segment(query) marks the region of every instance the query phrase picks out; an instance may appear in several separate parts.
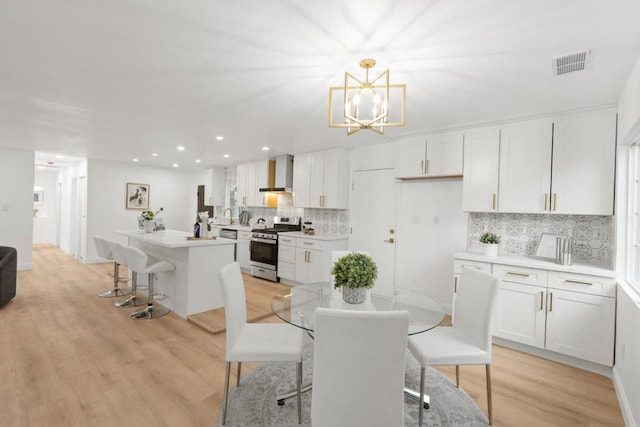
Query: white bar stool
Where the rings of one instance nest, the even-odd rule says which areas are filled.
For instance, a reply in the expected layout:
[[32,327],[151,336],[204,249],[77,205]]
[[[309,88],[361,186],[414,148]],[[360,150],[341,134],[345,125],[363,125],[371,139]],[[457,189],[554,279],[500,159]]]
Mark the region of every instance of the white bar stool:
[[117,307],[133,307],[148,303],[148,299],[145,297],[139,297],[137,294],[137,272],[130,268],[126,255],[126,250],[128,247],[116,242],[110,242],[113,256],[118,264],[128,266],[132,273],[131,286],[131,297],[118,301],[113,304]]
[[175,269],[174,265],[166,261],[149,258],[147,254],[141,250],[137,248],[129,246],[122,246],[129,267],[133,272],[143,274],[148,274],[148,293],[147,306],[143,309],[132,312],[130,316],[135,319],[154,319],[165,315],[169,313],[169,309],[159,304],[154,305],[153,301],[155,273],[162,272],[171,271]]
[[121,264],[116,260],[112,251],[112,242],[100,236],[93,236],[93,240],[97,251],[98,256],[105,259],[114,261],[114,271],[113,275],[114,279],[114,285],[112,289],[99,293],[97,297],[106,298],[124,296],[129,294],[132,292],[127,289],[123,289],[119,287],[119,282],[126,282],[126,280],[119,277],[119,268]]

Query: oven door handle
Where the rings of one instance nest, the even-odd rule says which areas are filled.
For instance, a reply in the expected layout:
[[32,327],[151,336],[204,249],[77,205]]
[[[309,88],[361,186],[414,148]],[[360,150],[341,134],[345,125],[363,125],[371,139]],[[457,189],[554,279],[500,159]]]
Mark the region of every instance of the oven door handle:
[[268,239],[256,238],[251,238],[252,243],[253,242],[256,242],[270,244],[276,245],[277,244],[277,240]]

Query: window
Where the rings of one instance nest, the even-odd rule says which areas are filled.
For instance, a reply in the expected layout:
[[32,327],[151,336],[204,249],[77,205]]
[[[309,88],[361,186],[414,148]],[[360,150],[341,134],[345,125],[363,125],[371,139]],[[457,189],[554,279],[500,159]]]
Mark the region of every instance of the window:
[[628,245],[629,250],[628,259],[628,282],[633,284],[636,290],[640,292],[640,142],[634,144],[630,147],[629,158],[629,191],[628,208],[629,216],[628,221],[629,232],[628,236],[629,240]]

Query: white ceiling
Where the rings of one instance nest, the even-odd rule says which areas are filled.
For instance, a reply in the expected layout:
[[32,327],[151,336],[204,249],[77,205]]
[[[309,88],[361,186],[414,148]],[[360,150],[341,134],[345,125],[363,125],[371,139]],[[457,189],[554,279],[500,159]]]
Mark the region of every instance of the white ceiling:
[[[359,1],[245,0],[223,1],[118,0],[100,1],[0,0],[0,146],[46,152],[40,159],[56,154],[131,162],[134,156],[143,164],[169,167],[173,163],[189,168],[213,164],[226,165],[265,157],[262,146],[270,146],[269,155],[300,152],[336,146],[350,147],[388,141],[407,134],[506,118],[616,103],[625,80],[640,52],[640,0],[510,0],[476,1],[379,0]],[[390,68],[392,83],[407,84],[407,126],[388,129],[383,137],[366,130],[347,138],[345,130],[327,127],[328,87],[342,84],[345,70],[360,76],[359,60],[370,56],[378,61],[373,75]],[[594,65],[590,70],[553,78],[552,57],[592,48]],[[176,145],[185,145],[185,152],[176,152]],[[224,142],[216,142],[215,135],[224,135]]]

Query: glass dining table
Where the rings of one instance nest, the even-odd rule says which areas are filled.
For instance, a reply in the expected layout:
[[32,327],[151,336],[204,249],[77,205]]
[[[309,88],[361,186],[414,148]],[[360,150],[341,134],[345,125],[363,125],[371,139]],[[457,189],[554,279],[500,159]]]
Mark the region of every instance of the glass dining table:
[[[442,323],[445,313],[443,307],[437,302],[422,293],[412,290],[396,287],[377,285],[367,291],[366,300],[360,304],[351,304],[343,301],[341,292],[328,282],[319,282],[292,286],[290,294],[274,296],[272,300],[272,310],[275,315],[284,321],[294,326],[305,330],[313,338],[315,311],[318,307],[351,310],[376,311],[405,310],[409,311],[409,335],[419,334],[430,330]],[[284,404],[284,399],[295,396],[295,391],[277,396],[279,406]],[[405,395],[418,400],[419,392],[405,388]],[[424,408],[429,409],[429,398],[425,395]],[[310,390],[312,385],[306,385],[302,391]]]

